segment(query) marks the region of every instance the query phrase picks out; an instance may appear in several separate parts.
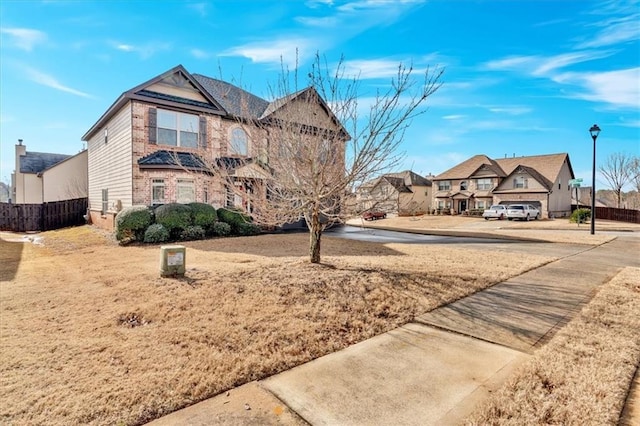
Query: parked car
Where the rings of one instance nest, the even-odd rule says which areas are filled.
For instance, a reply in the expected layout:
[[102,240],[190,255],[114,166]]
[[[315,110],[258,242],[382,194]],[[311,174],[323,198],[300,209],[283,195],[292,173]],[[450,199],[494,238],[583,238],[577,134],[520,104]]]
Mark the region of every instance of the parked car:
[[377,211],[368,211],[363,213],[362,217],[366,220],[372,220],[385,219],[387,215],[385,212]]
[[489,208],[484,210],[482,215],[486,221],[492,218],[496,218],[499,220],[506,218],[507,207],[504,205],[493,205]]
[[512,204],[507,207],[507,211],[506,215],[508,220],[519,219],[527,221],[533,219],[539,219],[540,215],[540,211],[536,208],[531,205],[527,204]]

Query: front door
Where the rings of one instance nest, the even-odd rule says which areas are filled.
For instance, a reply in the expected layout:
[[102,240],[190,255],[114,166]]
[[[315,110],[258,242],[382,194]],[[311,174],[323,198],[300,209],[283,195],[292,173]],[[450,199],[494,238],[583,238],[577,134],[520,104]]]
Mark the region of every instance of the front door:
[[460,200],[459,203],[459,207],[458,212],[461,213],[467,210],[467,200]]

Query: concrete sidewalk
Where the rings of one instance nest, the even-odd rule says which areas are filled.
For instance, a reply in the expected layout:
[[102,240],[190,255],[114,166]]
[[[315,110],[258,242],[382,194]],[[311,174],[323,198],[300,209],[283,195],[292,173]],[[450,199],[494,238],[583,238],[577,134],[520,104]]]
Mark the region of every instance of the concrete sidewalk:
[[610,279],[624,266],[640,267],[640,240],[636,237],[624,237],[591,249],[576,249],[575,253],[421,316],[412,323],[256,383],[252,383],[152,422],[152,425],[258,424],[369,425],[401,424],[406,425],[457,424],[507,378],[514,368],[528,358],[530,353],[550,338],[588,302],[599,286]]

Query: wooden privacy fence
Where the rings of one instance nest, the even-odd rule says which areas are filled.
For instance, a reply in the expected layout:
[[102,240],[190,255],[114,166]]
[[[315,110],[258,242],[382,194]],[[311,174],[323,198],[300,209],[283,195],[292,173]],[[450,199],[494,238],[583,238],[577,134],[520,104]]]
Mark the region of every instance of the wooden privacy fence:
[[598,218],[599,219],[617,221],[633,223],[640,223],[640,210],[620,209],[616,208],[602,207],[596,207],[596,222]]
[[43,231],[57,229],[65,227],[84,224],[88,206],[88,198],[75,199],[39,204],[22,204],[0,203],[0,230],[7,231],[21,232],[32,231]]

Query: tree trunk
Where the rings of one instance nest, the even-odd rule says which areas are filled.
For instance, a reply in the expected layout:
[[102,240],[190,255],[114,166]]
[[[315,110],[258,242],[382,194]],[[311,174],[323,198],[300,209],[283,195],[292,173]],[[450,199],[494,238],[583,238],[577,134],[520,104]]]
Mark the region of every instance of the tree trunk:
[[308,223],[310,235],[310,244],[309,248],[310,260],[311,263],[320,263],[321,257],[321,246],[322,226],[320,222],[319,215],[317,211],[313,211],[311,217],[309,223]]

